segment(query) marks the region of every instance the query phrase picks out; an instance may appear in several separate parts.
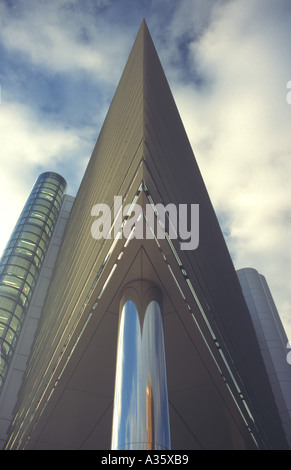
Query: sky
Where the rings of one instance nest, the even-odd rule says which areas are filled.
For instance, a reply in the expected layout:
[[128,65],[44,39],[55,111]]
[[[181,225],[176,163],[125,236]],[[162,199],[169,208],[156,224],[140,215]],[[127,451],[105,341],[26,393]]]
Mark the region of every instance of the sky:
[[4,248],[37,176],[44,171],[57,171],[68,181],[68,193],[75,196],[141,22],[145,18],[160,58],[226,240],[235,268],[253,267],[266,277],[289,339],[291,340],[290,250],[291,226],[291,0],[4,0],[0,0],[0,218],[0,254]]

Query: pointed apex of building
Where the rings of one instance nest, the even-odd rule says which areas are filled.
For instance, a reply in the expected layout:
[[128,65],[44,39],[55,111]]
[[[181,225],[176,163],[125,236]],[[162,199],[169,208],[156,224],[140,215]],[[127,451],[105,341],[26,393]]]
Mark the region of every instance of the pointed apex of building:
[[140,27],[140,28],[144,28],[148,29],[148,28],[145,18],[143,17]]
[[140,41],[137,40],[141,39],[141,43],[144,45],[146,41],[147,43],[149,38],[152,43],[153,43],[149,29],[147,24],[145,18],[143,18],[139,28],[138,32],[136,36],[135,43]]

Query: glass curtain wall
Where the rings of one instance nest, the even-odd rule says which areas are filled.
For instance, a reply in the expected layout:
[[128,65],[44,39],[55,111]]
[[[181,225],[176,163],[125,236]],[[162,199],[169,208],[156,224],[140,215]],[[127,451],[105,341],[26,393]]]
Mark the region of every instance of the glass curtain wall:
[[1,349],[0,360],[0,392],[3,385],[23,323],[38,277],[59,213],[67,185],[65,180],[58,174],[51,172],[47,172],[40,175],[35,184],[20,216],[0,261],[0,345]]

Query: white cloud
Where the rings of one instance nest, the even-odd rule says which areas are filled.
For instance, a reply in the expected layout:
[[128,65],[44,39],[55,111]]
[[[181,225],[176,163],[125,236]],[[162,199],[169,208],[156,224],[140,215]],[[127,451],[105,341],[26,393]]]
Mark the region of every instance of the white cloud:
[[[65,0],[48,2],[41,0],[36,4],[34,0],[18,1],[12,4],[0,3],[0,40],[6,62],[11,63],[12,73],[9,67],[7,75],[3,66],[2,73],[2,97],[0,109],[0,129],[1,165],[0,186],[1,198],[0,215],[1,219],[0,248],[1,254],[35,180],[40,172],[49,170],[58,171],[73,184],[68,190],[74,194],[84,172],[85,163],[90,156],[100,125],[105,114],[106,96],[109,92],[104,93],[97,107],[91,104],[87,94],[85,104],[82,103],[82,98],[73,94],[75,90],[82,91],[83,77],[82,73],[86,73],[92,83],[101,80],[106,84],[116,84],[128,52],[127,48],[131,40],[121,27],[118,32],[119,40],[116,42],[102,16],[98,17],[98,9],[109,4],[107,0],[80,2],[73,0]],[[56,85],[62,88],[61,102],[49,103],[49,87],[46,80],[58,74]],[[43,70],[37,77],[44,80],[44,91],[41,97],[39,84],[37,94],[33,96],[33,84],[25,82],[31,78],[35,80],[34,72],[39,69]],[[68,114],[79,116],[78,127],[68,124]],[[47,106],[54,110],[54,114],[48,114],[45,109]],[[115,41],[115,46],[110,48],[111,41]],[[21,101],[15,101],[15,96],[19,96]],[[65,120],[61,121],[64,110]],[[83,108],[88,104],[88,112]],[[29,93],[25,92],[28,85]],[[59,98],[56,92],[55,99]]]
[[18,156],[22,156],[21,163],[25,163],[29,165],[37,164],[40,162],[43,164],[49,164],[52,158],[60,158],[61,152],[65,152],[70,149],[79,144],[79,138],[72,133],[63,129],[59,128],[57,124],[53,127],[51,123],[38,121],[38,115],[33,115],[31,109],[19,104],[12,104],[4,103],[1,108],[0,121],[1,129],[3,133],[1,137],[1,150],[2,158],[7,159],[8,164],[15,166],[20,163]]
[[0,127],[1,131],[0,138],[1,155],[0,160],[1,167],[0,180],[0,197],[2,202],[0,208],[1,227],[0,240],[0,253],[4,247],[8,239],[37,176],[40,172],[53,170],[67,163],[75,157],[75,172],[81,167],[84,172],[85,159],[89,154],[91,143],[90,138],[91,130],[86,128],[81,129],[68,129],[60,126],[57,122],[53,124],[24,105],[13,103],[2,102],[0,109]]
[[[199,88],[185,87],[180,83],[175,86],[174,91],[181,114],[212,200],[217,211],[226,213],[230,236],[226,240],[233,255],[236,268],[250,266],[256,268],[266,276],[288,333],[291,337],[290,267],[291,257],[289,248],[291,231],[291,191],[290,187],[291,167],[291,108],[286,101],[286,85],[290,77],[290,62],[291,44],[285,40],[289,31],[290,15],[284,16],[282,9],[286,2],[278,2],[277,6],[265,8],[265,2],[237,1],[219,3],[212,11],[208,27],[201,30],[201,34],[192,41],[189,52],[189,66],[204,79],[205,85]],[[183,4],[189,6],[186,0]]]
[[[37,9],[34,1],[28,0],[24,2],[18,2],[19,11],[6,7],[2,4],[0,8],[0,38],[5,48],[13,53],[19,52],[24,60],[28,60],[35,65],[46,69],[50,72],[69,72],[84,71],[91,75],[92,79],[103,80],[110,82],[115,80],[115,69],[119,69],[126,57],[126,50],[129,46],[131,39],[125,29],[121,27],[116,30],[114,35],[102,17],[98,12],[98,8],[107,5],[107,1],[91,2],[85,2],[83,9],[80,2],[67,0],[47,2],[42,0],[38,2]],[[118,42],[114,39],[118,33]],[[89,7],[87,11],[85,5]],[[95,11],[91,11],[94,7]]]

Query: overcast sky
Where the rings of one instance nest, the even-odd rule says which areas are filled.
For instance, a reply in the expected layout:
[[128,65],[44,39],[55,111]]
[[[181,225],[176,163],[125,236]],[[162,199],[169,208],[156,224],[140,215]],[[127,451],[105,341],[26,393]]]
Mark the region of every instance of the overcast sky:
[[42,0],[0,0],[0,76],[1,94],[0,117],[0,219],[0,254],[4,248],[25,201],[38,175],[44,171],[58,171],[68,181],[70,194],[75,195],[141,22],[145,17],[225,236],[235,267],[254,267],[266,276],[288,336],[291,340],[290,266],[291,262],[291,99],[287,100],[287,84],[291,79],[291,0]]

